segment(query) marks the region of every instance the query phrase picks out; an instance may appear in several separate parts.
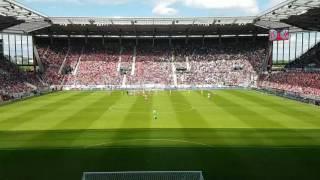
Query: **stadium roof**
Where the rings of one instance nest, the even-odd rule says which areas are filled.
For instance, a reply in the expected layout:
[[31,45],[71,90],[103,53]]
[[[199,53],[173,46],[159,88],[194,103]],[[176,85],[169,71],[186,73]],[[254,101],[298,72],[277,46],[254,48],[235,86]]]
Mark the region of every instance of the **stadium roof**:
[[[38,12],[30,9],[13,0],[0,0],[0,15],[10,17],[14,17],[18,20],[24,20],[26,23],[6,29],[5,32],[24,33],[34,32],[35,34],[78,35],[88,35],[92,34],[101,35],[160,35],[164,34],[175,35],[196,35],[243,34],[252,34],[267,33],[267,29],[288,27],[291,29],[300,30],[293,26],[301,27],[305,29],[320,29],[319,24],[319,19],[315,20],[314,16],[315,12],[320,12],[315,10],[316,8],[320,9],[320,0],[288,0],[270,9],[263,12],[257,16],[239,17],[149,17],[49,17]],[[310,23],[304,23],[312,17],[314,22]],[[301,23],[297,22],[293,18],[301,19]],[[314,9],[314,13],[310,13]],[[309,27],[313,24],[313,28]]]
[[2,32],[7,33],[26,34],[27,34],[46,27],[50,27],[51,25],[51,24],[45,21],[31,21],[29,22],[25,22],[18,24],[14,26],[9,27],[3,30]]
[[291,16],[287,19],[283,20],[282,21],[289,24],[300,27],[307,30],[316,31],[320,31],[320,6],[319,8],[315,8],[310,10],[306,13],[301,15],[297,15]]
[[263,12],[259,15],[258,16],[257,20],[264,21],[277,22],[281,22],[285,23],[308,30],[320,30],[319,22],[320,16],[320,0],[287,0]]
[[259,19],[269,21],[280,21],[286,19],[287,19],[291,16],[295,16],[304,14],[308,12],[310,10],[314,8],[319,8],[320,6],[320,0],[287,0],[263,12],[259,15],[258,14]]
[[263,34],[267,34],[269,29],[280,28],[290,28],[290,32],[297,31],[301,31],[301,29],[282,22],[264,21],[256,21],[256,16],[250,16],[246,17],[212,17],[178,18],[174,17],[170,18],[153,18],[143,17],[139,18],[129,17],[121,17],[117,18],[105,17],[52,17],[51,20],[53,24],[49,29],[41,30],[34,33],[37,34],[70,35],[118,35],[126,36],[130,35],[145,36],[163,36],[167,35],[171,36],[188,35],[230,35]]
[[57,35],[61,35],[65,34],[72,35],[88,35],[92,34],[99,35],[121,35],[125,36],[129,35],[148,36],[154,36],[169,35],[173,36],[182,35],[205,35],[234,34],[243,34],[266,33],[264,29],[254,26],[253,23],[255,17],[251,16],[247,17],[197,17],[193,18],[163,17],[156,18],[146,17],[121,17],[117,18],[105,17],[50,17],[53,25],[48,29],[42,30],[35,32],[38,34],[47,34],[49,33]]
[[0,14],[0,30],[2,30],[6,28],[14,26],[23,22],[25,21],[18,20],[14,17],[2,16]]
[[94,17],[52,17],[50,18],[53,24],[64,25],[76,24],[85,25],[90,25],[95,24],[99,26],[102,25],[205,25],[218,24],[222,25],[229,24],[237,24],[242,25],[252,23],[255,18],[254,16],[249,17],[194,17],[190,18],[180,17],[155,17],[157,18],[151,17]]
[[43,14],[29,8],[13,0],[0,0],[0,15],[5,16],[14,17],[18,19],[18,20],[31,21],[48,18],[44,15]]

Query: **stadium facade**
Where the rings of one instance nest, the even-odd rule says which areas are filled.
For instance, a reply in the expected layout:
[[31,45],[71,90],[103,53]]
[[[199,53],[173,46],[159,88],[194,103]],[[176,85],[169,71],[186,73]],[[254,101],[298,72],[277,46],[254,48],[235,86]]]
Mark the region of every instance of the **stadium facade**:
[[[273,73],[284,68],[293,73],[310,73],[300,75],[317,79],[319,75],[313,73],[318,70],[319,62],[310,60],[310,54],[317,54],[320,39],[318,22],[320,1],[292,0],[286,1],[256,16],[242,17],[150,17],[121,17],[117,18],[103,17],[49,17],[14,1],[8,0],[2,0],[1,12],[2,46],[3,74],[10,74],[11,63],[33,72],[33,76],[26,73],[20,82],[18,74],[11,75],[8,85],[2,89],[2,95],[7,96],[19,97],[30,92],[36,92],[45,89],[123,89],[148,88],[153,89],[242,87],[274,89],[287,92],[314,99],[319,95],[317,82],[310,82],[305,85],[305,79],[291,80],[297,84],[287,86],[283,85],[287,77],[296,75],[289,74]],[[269,41],[269,34],[270,30],[280,31],[288,29],[289,35],[287,39],[273,41]],[[277,82],[279,78],[284,82]]]
[[244,17],[121,17],[49,17],[12,0],[0,0],[0,179],[21,180],[57,180],[101,179],[158,180],[269,179],[319,179],[320,151],[320,107],[285,99],[280,96],[320,106],[320,37],[319,30],[320,0],[288,0],[256,16]]

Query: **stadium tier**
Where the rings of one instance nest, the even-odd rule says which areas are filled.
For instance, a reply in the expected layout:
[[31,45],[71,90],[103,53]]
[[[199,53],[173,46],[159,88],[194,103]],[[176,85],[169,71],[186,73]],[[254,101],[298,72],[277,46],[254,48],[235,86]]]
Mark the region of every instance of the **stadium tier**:
[[64,38],[54,39],[52,45],[50,38],[37,38],[35,44],[40,63],[44,68],[35,72],[23,72],[13,63],[5,59],[1,66],[3,86],[1,88],[3,99],[14,98],[19,98],[31,93],[36,93],[43,89],[150,89],[155,88],[160,89],[238,87],[271,89],[291,92],[301,96],[319,97],[319,86],[318,56],[319,50],[317,45],[296,60],[287,65],[283,72],[267,72],[269,47],[267,37],[260,37],[254,40],[248,36],[240,38],[226,38],[219,41],[215,39],[206,39],[205,44],[199,39],[189,40],[187,45],[184,40],[174,40],[170,43],[164,40],[153,41],[149,39],[140,39],[138,44],[135,40],[125,40],[121,43],[106,39],[104,44],[100,39],[91,39],[86,43],[85,38],[69,39]]
[[[255,43],[244,43],[251,40],[245,38],[238,43],[231,42],[226,42],[222,45],[214,42],[209,42],[203,46],[195,42],[190,42],[192,45],[179,44],[179,41],[170,48],[168,43],[155,43],[153,48],[150,41],[140,41],[138,45],[133,45],[133,42],[127,42],[120,45],[114,44],[108,44],[102,45],[101,42],[90,42],[86,46],[83,42],[76,45],[81,47],[73,47],[73,44],[64,44],[58,41],[55,45],[44,44],[38,47],[40,58],[45,67],[44,74],[44,79],[49,85],[77,87],[99,87],[106,86],[122,87],[132,88],[159,87],[166,88],[184,86],[230,86],[248,86],[254,84],[254,80],[262,70],[262,66],[266,59],[266,54],[267,42],[265,38],[260,39]],[[63,73],[59,73],[59,69],[62,69]],[[72,63],[63,63],[63,61]]]

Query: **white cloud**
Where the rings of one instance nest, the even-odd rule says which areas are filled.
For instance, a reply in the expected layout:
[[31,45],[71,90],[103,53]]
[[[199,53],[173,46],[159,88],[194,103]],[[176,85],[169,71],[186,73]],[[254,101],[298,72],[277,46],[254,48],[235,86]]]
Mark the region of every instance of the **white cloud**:
[[160,5],[155,6],[152,11],[153,14],[160,15],[176,15],[178,12],[178,10],[174,8],[168,7],[162,4],[158,4]]
[[142,2],[149,5],[145,7],[151,6],[152,12],[155,15],[175,15],[179,14],[179,10],[184,7],[195,9],[202,9],[211,11],[217,10],[221,11],[226,10],[230,12],[234,11],[243,13],[243,15],[254,15],[258,14],[260,10],[257,1],[263,2],[264,6],[269,8],[282,2],[286,0],[21,0],[27,2],[35,2],[45,4],[43,3],[60,4],[70,4],[83,5],[83,6],[91,4],[102,5],[115,5]]
[[62,3],[67,4],[65,3],[72,4],[82,5],[93,4],[105,5],[110,4],[122,4],[127,3],[132,0],[24,0],[27,2],[48,3]]
[[253,14],[258,12],[259,10],[256,0],[184,0],[185,5],[189,7],[192,7],[204,9],[235,9],[243,11],[248,12],[248,14]]
[[210,9],[215,10],[213,9],[222,10],[233,10],[242,11],[246,14],[256,14],[259,12],[259,8],[257,2],[257,0],[154,0],[156,1],[155,6],[153,10],[153,13],[157,15],[173,15],[175,14],[179,11],[171,6],[176,5],[183,5],[189,8],[206,9]]
[[152,11],[153,14],[158,15],[176,15],[178,12],[178,10],[172,7],[168,7],[177,2],[177,0],[162,0],[158,2],[157,2],[155,6]]

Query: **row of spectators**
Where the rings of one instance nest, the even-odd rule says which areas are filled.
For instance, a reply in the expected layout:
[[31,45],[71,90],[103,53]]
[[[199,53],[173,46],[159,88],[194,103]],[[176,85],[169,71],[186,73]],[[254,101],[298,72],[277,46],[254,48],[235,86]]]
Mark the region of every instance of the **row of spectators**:
[[263,64],[262,63],[265,58],[265,47],[261,46],[231,46],[232,45],[225,46],[219,45],[221,46],[201,47],[193,48],[188,58],[189,64],[189,69],[188,73],[178,73],[178,84],[213,84],[235,86],[244,85],[248,85],[252,83],[254,78],[259,74]]
[[[170,48],[167,43],[157,43],[154,47],[149,43],[141,43],[136,47],[132,44],[123,44],[121,47],[115,43],[110,43],[104,46],[100,43],[91,43],[87,45],[77,44],[69,47],[58,43],[49,47],[43,46],[39,48],[39,53],[46,68],[44,78],[49,84],[60,85],[60,84],[67,85],[137,85],[150,84],[173,85],[214,85],[218,84],[233,85],[249,85],[262,68],[262,63],[265,58],[265,47],[263,43],[245,43],[240,45],[232,43],[222,45],[215,43],[209,44],[204,47],[197,44],[188,45],[182,44],[176,44]],[[67,68],[67,75],[59,72],[62,67]],[[134,54],[136,58],[134,62]]]
[[265,88],[279,90],[296,93],[302,95],[307,95],[316,96],[320,97],[320,74],[318,73],[312,73],[300,71],[291,71],[289,72],[280,72],[274,73],[267,75],[262,75],[259,80],[258,86],[261,88]]
[[[49,85],[123,85],[146,85],[150,84],[171,85],[210,85],[249,86],[254,83],[259,75],[258,83],[258,87],[275,89],[299,93],[302,95],[320,96],[320,74],[316,72],[306,72],[302,67],[313,65],[313,67],[318,67],[319,44],[296,61],[287,66],[290,70],[265,75],[261,75],[266,57],[266,49],[264,41],[253,43],[242,42],[242,44],[228,43],[224,44],[214,43],[207,44],[203,47],[196,43],[191,45],[179,44],[169,47],[167,43],[157,43],[154,47],[149,43],[141,43],[136,47],[132,44],[125,44],[119,47],[118,43],[109,43],[104,46],[100,43],[91,43],[87,45],[80,43],[70,46],[65,43],[59,42],[53,45],[44,44],[40,44],[38,49],[39,55],[45,68],[41,78],[33,73],[22,72],[14,65],[6,61],[0,64],[0,81],[1,85],[0,94],[2,100],[14,94],[17,95],[30,92],[44,85],[41,80],[45,81]],[[66,69],[66,71],[61,71],[61,69]],[[128,71],[122,72],[123,69]]]
[[258,86],[261,88],[273,89],[298,94],[302,96],[316,96],[320,97],[320,42],[307,52],[297,59],[286,66],[284,71],[277,72],[271,73],[267,75],[261,75],[259,79]]
[[5,59],[2,59],[0,65],[0,95],[2,100],[7,100],[17,98],[24,96],[26,96],[39,88],[41,88],[45,86],[40,81],[37,76],[34,72],[23,71],[20,69],[15,65],[9,61]]
[[[63,83],[66,85],[105,85],[107,84],[112,85],[116,85],[120,84],[121,78],[117,70],[117,66],[119,59],[119,48],[112,47],[108,48],[97,44],[92,44],[83,48],[81,59],[78,55],[78,52],[72,53],[67,57],[67,61],[72,58],[75,65],[71,68],[75,71],[71,74],[66,75],[66,81]],[[78,60],[73,56],[79,57]]]
[[[50,84],[59,84],[63,82],[61,76],[58,72],[62,64],[64,57],[66,57],[66,62],[64,66],[72,68],[72,73],[64,75],[64,85],[121,85],[125,82],[126,85],[160,84],[167,85],[228,85],[233,86],[246,85],[251,85],[262,72],[264,64],[263,63],[266,58],[266,47],[263,41],[254,43],[249,43],[243,42],[239,44],[230,43],[222,44],[215,43],[207,44],[203,47],[196,43],[189,45],[175,44],[172,48],[164,43],[157,43],[154,48],[150,43],[140,43],[136,48],[136,61],[133,63],[134,51],[135,47],[131,44],[125,44],[121,47],[115,43],[104,46],[95,43],[85,46],[83,44],[71,46],[66,56],[67,49],[65,45],[47,49],[45,46],[38,54],[43,54],[44,59],[44,63],[47,67],[46,72],[46,76]],[[304,92],[317,95],[317,89],[320,89],[316,84],[320,84],[317,80],[318,74],[301,72],[288,72],[274,73],[267,76],[261,76],[259,79],[259,86],[269,87],[297,92]],[[319,51],[316,50],[319,45],[306,54],[294,63],[290,64],[290,68],[294,67],[302,64],[296,62],[305,62],[306,57],[312,59]],[[123,69],[127,70],[126,75],[120,72]],[[50,73],[52,69],[55,73]],[[309,60],[306,62],[313,62]]]
[[50,46],[49,45],[39,46],[38,48],[38,52],[40,59],[41,59],[45,69],[44,73],[42,76],[45,81],[49,84],[60,85],[62,81],[63,76],[59,73],[59,71],[66,56],[68,51],[68,49],[65,45],[61,43],[60,43],[55,44]]
[[166,45],[158,44],[157,46],[153,47],[148,44],[141,44],[137,47],[136,64],[135,66],[136,68],[134,75],[128,75],[127,84],[132,85],[156,84],[167,85],[173,85],[172,70],[171,63],[172,54],[171,50]]

